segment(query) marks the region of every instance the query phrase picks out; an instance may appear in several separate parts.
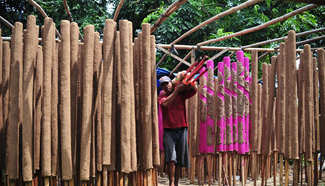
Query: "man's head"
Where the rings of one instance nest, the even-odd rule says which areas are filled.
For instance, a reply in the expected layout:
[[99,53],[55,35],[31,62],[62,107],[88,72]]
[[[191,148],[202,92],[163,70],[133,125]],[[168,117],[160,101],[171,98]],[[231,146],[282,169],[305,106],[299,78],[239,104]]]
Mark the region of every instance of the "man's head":
[[168,76],[164,76],[160,78],[159,81],[162,91],[163,90],[167,92],[171,92],[172,90],[172,85],[171,80]]

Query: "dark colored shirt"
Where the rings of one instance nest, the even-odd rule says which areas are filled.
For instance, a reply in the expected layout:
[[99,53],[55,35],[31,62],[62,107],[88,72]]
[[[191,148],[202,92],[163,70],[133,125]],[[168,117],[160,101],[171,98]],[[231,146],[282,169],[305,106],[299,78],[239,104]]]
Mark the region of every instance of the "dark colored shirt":
[[[172,103],[171,103],[167,106],[162,106],[163,120],[163,125],[165,129],[172,129],[179,128],[188,127],[188,124],[186,119],[186,115],[185,100],[193,96],[196,92],[197,91],[187,91],[177,95]],[[162,90],[159,95],[158,100],[161,105],[168,96],[166,92]]]

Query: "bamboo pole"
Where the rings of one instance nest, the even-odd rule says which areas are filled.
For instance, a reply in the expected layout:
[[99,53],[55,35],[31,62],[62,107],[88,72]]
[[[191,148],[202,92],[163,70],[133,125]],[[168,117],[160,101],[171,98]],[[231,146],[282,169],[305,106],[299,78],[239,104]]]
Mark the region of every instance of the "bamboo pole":
[[197,45],[201,46],[216,42],[221,41],[235,37],[240,36],[253,32],[266,28],[269,26],[274,24],[280,22],[287,20],[287,19],[303,12],[317,7],[317,5],[311,4],[306,6],[305,6],[289,13],[277,18],[271,20],[263,24],[250,28],[237,32],[232,34],[215,39],[213,39],[206,41],[198,43]]
[[[169,49],[173,47],[176,49],[181,50],[186,50],[199,49],[205,51],[217,51],[215,50],[221,51],[227,49],[230,51],[237,51],[242,49],[239,47],[226,47],[210,46],[206,46],[188,45],[178,45],[160,44],[156,44],[156,47],[164,48],[165,49]],[[273,48],[246,48],[242,50],[245,51],[249,51],[268,52],[274,52],[278,50],[279,49]],[[303,50],[301,49],[297,49],[297,52],[301,52]],[[166,53],[170,53],[168,50]],[[159,64],[158,62],[157,65]]]
[[[59,76],[60,82],[59,80],[60,92],[60,105],[59,109],[61,126],[61,157],[62,165],[61,163],[62,171],[62,177],[64,181],[68,181],[68,180],[72,179],[73,172],[72,167],[71,136],[72,132],[71,131],[71,95],[70,89],[72,77],[70,80],[71,71],[70,67],[71,60],[75,60],[72,56],[74,53],[74,51],[70,51],[73,47],[75,36],[70,35],[70,27],[72,32],[72,26],[69,21],[63,20],[60,27],[62,36],[61,49],[61,59],[59,65],[60,71]],[[72,68],[74,68],[75,64],[71,64]],[[74,30],[72,33],[77,34]]]
[[[256,43],[244,46],[242,46],[242,49],[248,48],[255,47],[268,44],[273,42],[282,41],[287,37],[285,36],[283,37],[281,37],[269,40],[263,41]],[[297,33],[296,36],[297,37],[313,34],[313,33],[324,32],[325,30],[324,26],[323,28],[315,29],[303,32]]]
[[301,41],[296,43],[296,46],[303,45],[314,42],[314,41],[323,40],[325,37],[325,35],[321,36],[320,36],[313,38]]
[[120,0],[120,1],[117,8],[116,9],[115,13],[114,14],[113,20],[116,21],[117,21],[118,16],[122,7],[124,3],[124,0]]
[[69,7],[67,1],[68,0],[63,0],[64,7],[66,12],[68,15],[70,21],[73,21],[72,15],[69,9]]
[[[39,11],[41,15],[45,18],[49,18],[45,11],[43,9],[38,3],[33,0],[28,0],[29,4],[31,5]],[[55,28],[56,35],[61,39],[61,36],[58,30]]]
[[182,59],[176,55],[159,46],[157,46],[158,49],[162,51],[168,55],[169,55],[175,59],[179,61],[188,66],[190,66],[190,64],[186,61]]
[[182,5],[188,1],[186,0],[179,0],[175,2],[168,7],[162,15],[160,15],[160,17],[154,24],[151,28],[150,33],[151,33],[155,32],[160,25],[174,12],[182,6],[180,5]]
[[90,25],[84,28],[85,38],[84,37],[85,43],[84,48],[82,68],[82,93],[83,91],[82,98],[82,120],[81,137],[81,141],[80,164],[80,180],[83,181],[89,180],[90,170],[89,171],[90,165],[90,156],[91,134],[91,116],[92,94],[92,90],[93,80],[92,82],[93,74],[93,66],[94,44],[94,26]]
[[[319,80],[319,95],[320,117],[319,119],[321,124],[325,122],[325,53],[324,49],[320,49],[317,53],[318,53],[318,62]],[[322,154],[325,154],[325,143],[320,143],[320,150]],[[325,132],[325,127],[324,125],[320,125],[320,134],[323,134],[321,133]],[[323,142],[325,141],[325,136],[323,135],[320,135],[320,141]]]
[[23,50],[23,27],[22,23],[16,22],[14,27],[12,31],[13,35],[13,40],[11,43],[11,60],[9,92],[9,108],[10,112],[9,113],[7,133],[7,151],[8,153],[6,158],[8,175],[9,179],[18,179],[19,177],[19,131],[19,127],[21,120],[20,114],[21,104],[22,88]]
[[218,15],[212,17],[196,26],[190,30],[185,33],[181,36],[172,42],[172,44],[175,44],[179,42],[189,35],[203,27],[221,18],[234,13],[240,10],[248,7],[258,3],[264,0],[248,0],[250,1],[246,1],[246,2],[239,5],[231,8],[223,12],[218,14]]
[[25,33],[24,44],[24,54],[23,77],[23,108],[24,106],[23,119],[24,123],[22,129],[23,127],[22,143],[23,141],[23,165],[22,169],[23,173],[23,179],[26,183],[32,181],[32,177],[33,173],[32,169],[33,165],[32,162],[33,148],[32,144],[33,140],[33,91],[34,69],[34,63],[36,59],[38,31],[36,25],[36,20],[35,16],[28,16],[27,21],[27,29]]
[[[169,75],[172,75],[181,65],[182,64],[184,63],[180,62],[175,66],[174,70],[173,68]],[[190,56],[192,52],[190,51],[183,59],[185,62],[186,60],[189,56]]]
[[4,18],[5,17],[0,16],[0,20],[4,23],[5,23],[5,24],[8,28],[13,29],[14,27],[9,21]]

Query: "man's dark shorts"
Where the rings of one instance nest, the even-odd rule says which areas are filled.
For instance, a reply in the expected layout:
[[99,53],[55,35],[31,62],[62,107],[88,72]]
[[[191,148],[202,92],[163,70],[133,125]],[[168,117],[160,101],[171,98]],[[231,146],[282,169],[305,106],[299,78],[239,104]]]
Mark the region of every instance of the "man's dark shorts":
[[188,144],[187,142],[188,134],[187,128],[179,128],[177,129],[164,129],[163,143],[164,145],[166,163],[173,161],[175,162],[177,166],[186,167],[188,168],[189,166]]

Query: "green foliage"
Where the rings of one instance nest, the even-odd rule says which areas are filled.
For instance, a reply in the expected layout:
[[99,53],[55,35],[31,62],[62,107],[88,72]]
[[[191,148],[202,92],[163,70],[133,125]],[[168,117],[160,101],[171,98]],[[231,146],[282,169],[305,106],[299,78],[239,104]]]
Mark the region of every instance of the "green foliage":
[[[266,0],[255,5],[239,11],[233,14],[224,17],[198,30],[182,40],[179,44],[185,44],[194,45],[205,40],[217,38],[259,25],[302,7],[307,4],[289,1],[273,0]],[[189,0],[162,23],[154,33],[157,43],[170,43],[189,30],[208,19],[222,12],[247,1],[245,0]],[[325,6],[319,7],[295,16],[281,23],[277,23],[259,31],[230,39],[211,44],[214,46],[221,46],[238,47],[254,43],[287,35],[288,31],[293,29],[297,32],[301,32],[325,26]],[[116,0],[69,0],[68,2],[74,21],[78,23],[81,28],[89,24],[95,25],[96,30],[102,32],[106,18],[113,18],[114,12],[120,1]],[[171,4],[177,0],[125,0],[124,4],[117,19],[127,19],[132,21],[135,36],[141,29],[141,23],[147,23],[154,24]],[[3,16],[11,22],[20,21],[25,24],[27,15],[32,14],[37,16],[38,24],[43,24],[43,17],[26,1],[0,1],[0,13],[4,12]],[[62,0],[36,0],[56,23],[58,30],[61,19],[68,19],[67,13],[65,12]],[[174,68],[178,62],[168,56],[160,66],[169,69]],[[9,36],[11,32],[8,28],[1,24],[3,35]],[[312,35],[297,38],[298,41],[307,39],[318,36],[320,34],[310,34]],[[319,41],[311,44],[313,47],[325,46],[325,41]],[[211,56],[217,53],[212,51],[208,52],[198,51],[201,55],[205,54]],[[270,62],[270,56],[266,55],[259,62]],[[277,47],[280,42],[275,42],[262,47]],[[182,57],[186,55],[188,51],[178,50],[178,55]],[[157,62],[163,54],[157,49]],[[222,61],[222,56],[214,61]],[[229,55],[232,53],[228,52],[223,55]],[[180,69],[186,67],[182,65]]]

